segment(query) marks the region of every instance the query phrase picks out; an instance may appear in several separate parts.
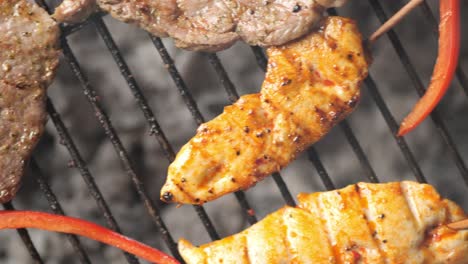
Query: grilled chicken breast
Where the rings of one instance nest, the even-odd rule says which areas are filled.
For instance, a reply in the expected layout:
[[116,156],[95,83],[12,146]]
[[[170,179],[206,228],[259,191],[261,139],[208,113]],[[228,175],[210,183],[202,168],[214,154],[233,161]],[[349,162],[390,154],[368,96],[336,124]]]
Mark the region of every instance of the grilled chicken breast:
[[147,30],[154,35],[161,37],[169,36],[175,39],[176,46],[187,49],[213,52],[228,48],[240,38],[251,45],[259,45],[263,46],[280,45],[302,36],[312,30],[322,16],[323,11],[327,8],[341,6],[347,0],[302,0],[298,1],[282,0],[267,1],[261,0],[97,0],[99,7],[108,12],[114,17],[122,21],[135,24]]
[[54,19],[60,22],[73,23],[77,23],[82,22],[88,18],[97,8],[96,0],[64,0],[55,10],[53,15]]
[[468,231],[454,231],[443,225],[466,217],[462,209],[450,201],[442,199],[431,185],[410,182],[380,184],[358,183],[339,190],[310,194],[302,194],[298,196],[299,204],[297,208],[285,207],[274,213],[242,232],[226,238],[197,247],[182,239],[179,243],[179,251],[185,261],[190,264],[209,263],[323,263],[361,263],[376,264],[380,263],[405,264],[464,264],[468,263]]
[[57,25],[45,11],[30,1],[24,0],[1,0],[0,5],[0,203],[8,202],[17,191],[27,160],[43,131],[46,119],[45,107],[46,89],[52,80],[58,63],[59,51],[58,43],[59,31]]
[[284,167],[308,146],[317,141],[330,130],[332,126],[349,114],[358,102],[360,95],[360,84],[367,74],[368,63],[364,55],[361,36],[354,22],[348,18],[330,17],[323,20],[319,29],[298,41],[277,47],[267,49],[269,60],[267,73],[260,93],[242,96],[236,103],[227,107],[221,115],[199,127],[195,136],[179,152],[173,163],[169,166],[167,180],[161,191],[162,200],[169,202],[200,204],[217,198],[228,193],[248,188],[272,173]]

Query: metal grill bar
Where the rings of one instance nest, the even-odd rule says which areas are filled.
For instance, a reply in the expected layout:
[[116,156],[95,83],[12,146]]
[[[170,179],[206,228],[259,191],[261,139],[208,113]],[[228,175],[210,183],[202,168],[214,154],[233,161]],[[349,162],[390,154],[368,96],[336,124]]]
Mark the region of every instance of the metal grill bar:
[[339,124],[354,152],[360,162],[361,165],[367,177],[370,181],[371,182],[375,183],[379,182],[374,170],[371,166],[368,159],[354,134],[350,126],[347,121],[348,120],[343,120]]
[[[37,250],[32,241],[28,231],[25,229],[18,229],[16,230],[22,241],[29,253],[35,264],[42,264],[44,263]],[[4,209],[12,211],[15,210],[14,205],[10,202],[8,202],[3,204]]]
[[[94,18],[94,24],[105,43],[108,49],[111,53],[115,61],[126,81],[133,94],[137,96],[137,100],[140,99],[139,106],[143,109],[145,116],[153,119],[151,124],[153,129],[158,129],[162,132],[158,123],[155,117],[150,108],[145,102],[141,100],[144,97],[142,93],[127,64],[123,58],[118,48],[101,18]],[[219,239],[219,236],[216,231],[204,209],[200,206],[194,206],[197,213],[200,217],[203,223],[212,239]],[[164,134],[159,134],[161,135],[160,139],[161,139],[160,143],[163,143],[162,147],[163,147],[169,157],[173,159],[174,155],[172,148],[169,144],[165,145],[165,143],[168,143],[166,138],[165,138]]]
[[[56,196],[53,192],[47,181],[43,175],[38,165],[33,157],[30,162],[30,165],[35,174],[36,179],[40,188],[44,194],[47,200],[52,211],[57,214],[64,215],[65,214]],[[71,244],[75,252],[77,253],[81,263],[88,264],[92,264],[89,257],[78,239],[75,235],[66,234],[65,236]]]
[[181,260],[177,247],[164,222],[159,213],[159,210],[150,198],[146,191],[143,183],[140,177],[136,173],[125,149],[113,126],[99,101],[98,97],[96,95],[96,91],[92,88],[78,63],[65,38],[62,38],[62,45],[63,53],[72,71],[78,79],[88,100],[93,108],[95,112],[100,124],[103,128],[107,136],[111,142],[120,160],[124,170],[132,180],[132,181],[152,220],[156,225],[161,234],[163,239],[173,255],[177,259]]
[[[450,135],[437,107],[431,114],[432,119],[439,132],[440,136],[447,145],[450,153],[464,180],[466,185],[468,186],[468,171],[465,164]],[[404,67],[408,73],[420,97],[424,94],[425,90],[421,80],[416,71],[415,68],[395,31],[392,28],[387,34]],[[380,3],[376,0],[369,0],[379,20],[383,23],[388,19]]]
[[154,44],[167,70],[174,82],[184,102],[191,114],[195,120],[197,125],[199,125],[205,122],[204,118],[199,110],[198,106],[193,97],[187,86],[176,68],[173,60],[169,54],[162,41],[159,37],[155,37],[151,35],[149,35]]
[[[187,107],[191,113],[197,124],[200,125],[205,122],[204,118],[199,110],[197,105],[192,95],[178,71],[172,59],[160,38],[150,35],[150,39],[151,38],[158,52],[175,84]],[[251,207],[246,199],[245,194],[235,194],[236,198],[246,215],[248,222],[252,224],[257,221],[254,215]],[[213,240],[219,239],[218,235],[215,236],[210,233],[215,233],[214,227],[209,231]],[[206,226],[211,223],[206,215],[206,223],[204,222],[205,226]],[[197,210],[200,206],[196,206]],[[200,215],[201,217],[204,215]]]
[[[86,164],[74,143],[54,106],[49,98],[47,98],[47,111],[53,122],[59,137],[69,152],[74,166],[78,169],[84,180],[91,195],[96,202],[99,209],[103,215],[109,228],[121,234],[122,232],[110,210],[110,209],[97,185]],[[140,262],[132,255],[124,252],[125,257],[130,264],[136,264]]]
[[252,51],[256,59],[258,66],[264,71],[266,71],[268,61],[261,47],[257,46],[251,46]]
[[322,163],[317,152],[313,146],[307,149],[307,154],[309,159],[314,165],[323,183],[327,190],[330,190],[335,189],[335,186]]
[[94,24],[112,55],[122,75],[126,81],[130,90],[143,113],[149,125],[150,135],[154,135],[169,161],[173,160],[175,156],[175,153],[172,147],[164,133],[145,97],[129,68],[122,56],[120,52],[103,21],[101,17],[93,18]]
[[[426,1],[423,1],[420,7],[421,10],[427,21],[429,22],[433,32],[434,36],[438,37],[438,25],[437,21],[432,12],[429,6]],[[460,84],[463,89],[464,93],[468,96],[468,78],[467,76],[461,67],[460,63],[458,63],[456,70],[456,75],[458,80]]]
[[377,105],[385,120],[389,129],[397,144],[404,156],[407,161],[410,168],[418,181],[421,182],[426,183],[427,181],[413,155],[407,144],[405,138],[396,136],[398,129],[398,125],[395,120],[388,107],[384,101],[383,98],[378,90],[376,85],[370,73],[364,81],[369,92],[371,96]]
[[101,18],[107,15],[107,13],[101,12],[97,12],[89,17],[88,19],[80,23],[68,25],[69,24],[62,26],[62,30],[61,35],[66,37],[78,31],[92,23],[93,20],[94,22],[94,19]]
[[[208,54],[207,56],[209,61],[215,70],[228,95],[228,100],[232,103],[236,102],[239,98],[238,92],[234,85],[230,79],[218,57],[216,54]],[[283,179],[279,173],[273,173],[272,176],[282,195],[287,204],[291,206],[295,206],[295,202]],[[252,214],[248,214],[249,216]]]
[[248,223],[251,225],[255,224],[258,221],[255,215],[255,213],[254,211],[248,202],[246,197],[245,193],[241,191],[238,191],[234,193],[234,194],[240,205],[243,210],[243,211]]

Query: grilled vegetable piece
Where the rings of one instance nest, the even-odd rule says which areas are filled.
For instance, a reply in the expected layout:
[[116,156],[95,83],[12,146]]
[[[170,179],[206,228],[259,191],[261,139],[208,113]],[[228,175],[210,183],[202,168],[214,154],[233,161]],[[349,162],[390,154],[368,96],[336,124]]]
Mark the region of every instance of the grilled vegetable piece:
[[46,119],[45,107],[46,89],[52,80],[58,63],[59,51],[58,43],[59,31],[56,24],[45,11],[32,2],[24,0],[1,0],[0,5],[0,203],[10,200],[17,190],[27,161],[39,138],[43,131]]
[[406,116],[401,125],[398,132],[398,136],[403,136],[417,127],[434,109],[442,99],[450,85],[456,71],[460,47],[460,0],[440,0],[439,46],[438,51],[438,56],[431,79],[429,86],[424,95],[416,104],[410,113]]
[[444,225],[466,217],[462,209],[449,200],[442,199],[432,186],[406,181],[382,184],[358,183],[339,190],[310,194],[302,194],[298,196],[299,204],[297,208],[287,206],[272,214],[244,231],[229,237],[197,247],[182,239],[179,243],[179,251],[187,263],[342,263],[418,263],[433,264],[437,263],[454,264],[468,263],[468,231],[455,231]]
[[199,204],[215,199],[225,194],[247,188],[285,166],[307,147],[321,138],[338,122],[349,114],[358,102],[360,95],[360,84],[367,74],[368,63],[365,57],[360,34],[353,20],[337,17],[330,17],[323,20],[319,29],[296,42],[268,49],[269,60],[267,73],[260,93],[242,96],[236,103],[225,108],[224,113],[199,127],[195,136],[179,152],[174,162],[169,166],[167,180],[161,191],[161,198],[167,202]]
[[35,228],[50,231],[79,235],[113,246],[152,262],[159,264],[180,264],[177,260],[166,254],[158,250],[102,227],[88,221],[66,216],[45,213],[32,211],[0,211],[0,229]]
[[58,22],[75,23],[83,22],[85,20],[94,12],[96,11],[97,7],[96,0],[64,0],[55,10],[53,16]]
[[323,11],[327,8],[341,6],[347,0],[302,0],[298,1],[282,0],[265,1],[261,0],[97,0],[98,4],[102,10],[109,12],[114,17],[122,21],[135,24],[147,30],[154,35],[161,37],[169,36],[175,39],[176,46],[187,49],[213,52],[228,48],[238,40],[241,39],[251,45],[259,45],[263,46],[280,45],[303,36],[312,30],[322,16]]

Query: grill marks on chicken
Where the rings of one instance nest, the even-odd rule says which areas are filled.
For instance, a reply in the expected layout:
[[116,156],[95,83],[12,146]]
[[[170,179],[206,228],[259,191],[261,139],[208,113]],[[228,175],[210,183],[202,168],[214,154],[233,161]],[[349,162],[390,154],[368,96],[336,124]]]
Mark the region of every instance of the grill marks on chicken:
[[309,145],[317,141],[330,130],[332,126],[349,114],[356,105],[360,95],[360,84],[367,74],[368,64],[364,55],[361,37],[353,20],[336,17],[330,17],[322,20],[320,29],[293,43],[268,49],[269,60],[267,73],[260,93],[242,96],[235,104],[226,107],[221,115],[199,127],[195,136],[179,152],[175,160],[169,167],[167,180],[161,191],[161,198],[168,202],[199,204],[215,199],[225,194],[247,188],[285,166]]
[[177,46],[183,48],[192,50],[215,51],[227,48],[240,39],[251,45],[259,45],[263,46],[280,45],[300,37],[313,29],[317,22],[322,16],[323,11],[327,8],[341,6],[346,1],[342,0],[301,0],[297,1],[287,0],[97,0],[99,6],[116,18],[125,22],[136,24],[153,34],[160,37],[170,36],[174,38]]
[[2,0],[0,4],[0,203],[10,200],[17,190],[24,170],[25,164],[44,129],[46,119],[45,108],[45,90],[52,80],[57,66],[59,53],[58,46],[58,28],[56,24],[43,9],[26,0]]
[[442,199],[433,187],[429,185],[406,181],[399,183],[374,184],[360,183],[338,190],[311,194],[302,194],[298,196],[299,204],[297,208],[287,206],[272,214],[244,231],[229,237],[197,247],[182,239],[179,243],[179,251],[187,263],[340,263],[418,263],[433,264],[437,263],[454,264],[468,263],[468,231],[453,231],[443,225],[466,217],[462,209],[449,200]]

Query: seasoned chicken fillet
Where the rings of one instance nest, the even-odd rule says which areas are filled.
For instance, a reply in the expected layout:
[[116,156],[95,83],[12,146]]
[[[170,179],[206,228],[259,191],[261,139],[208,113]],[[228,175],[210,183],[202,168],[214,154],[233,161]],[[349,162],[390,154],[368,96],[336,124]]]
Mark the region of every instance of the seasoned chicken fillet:
[[442,199],[431,185],[405,181],[400,183],[373,184],[367,183],[358,183],[339,190],[310,194],[302,194],[298,196],[299,204],[297,208],[285,207],[274,213],[242,232],[226,238],[197,247],[182,239],[179,243],[179,252],[187,264],[203,263],[221,263],[225,264],[260,263],[346,263],[377,264],[381,263],[398,264],[468,264],[468,231],[454,231],[443,225],[466,217],[462,209],[450,201]]
[[248,188],[272,173],[284,167],[302,151],[325,135],[334,125],[348,115],[358,102],[360,95],[360,84],[367,74],[368,63],[364,55],[361,36],[354,22],[348,18],[330,17],[323,20],[318,30],[295,42],[278,47],[272,47],[267,50],[269,60],[267,73],[260,93],[242,96],[235,104],[226,107],[221,115],[199,127],[196,134],[179,152],[173,163],[169,166],[167,180],[161,191],[162,200],[169,202],[200,204],[217,198],[228,193]]

